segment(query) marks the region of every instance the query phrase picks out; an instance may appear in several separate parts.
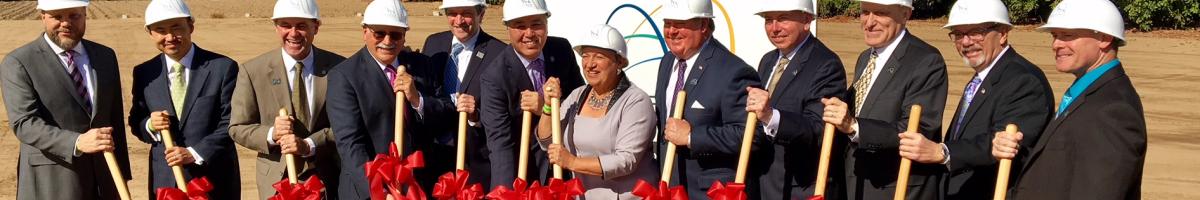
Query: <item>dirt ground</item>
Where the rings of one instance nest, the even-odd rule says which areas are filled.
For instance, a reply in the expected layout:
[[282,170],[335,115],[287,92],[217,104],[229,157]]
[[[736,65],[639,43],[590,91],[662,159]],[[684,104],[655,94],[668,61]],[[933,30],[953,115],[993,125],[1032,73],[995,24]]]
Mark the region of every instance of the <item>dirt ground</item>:
[[[1200,112],[1195,101],[1200,95],[1195,88],[1200,88],[1200,41],[1196,30],[1159,33],[1129,33],[1129,46],[1121,47],[1120,57],[1142,97],[1149,131],[1149,144],[1143,179],[1143,199],[1200,199],[1200,191],[1194,189],[1200,185],[1200,129]],[[278,40],[266,16],[270,15],[271,1],[238,1],[241,5],[232,7],[214,1],[191,1],[190,5],[198,18],[193,39],[199,46],[243,61],[278,47]],[[116,50],[121,65],[123,93],[126,100],[130,100],[131,70],[133,66],[153,57],[158,53],[143,30],[141,15],[147,2],[92,2],[86,38],[109,46]],[[315,43],[319,47],[347,56],[362,47],[359,14],[366,3],[359,1],[319,1],[322,10],[323,22]],[[910,22],[910,32],[931,43],[941,50],[949,66],[950,88],[944,122],[948,123],[964,86],[973,73],[954,52],[954,48],[940,27],[945,21]],[[33,2],[0,2],[0,56],[41,36],[40,21],[34,20]],[[1033,32],[1031,26],[1020,26],[1009,37],[1013,47],[1044,70],[1050,80],[1057,99],[1075,77],[1054,71],[1048,34]],[[864,48],[856,21],[851,18],[821,22],[821,39],[840,55],[850,72],[856,56]],[[445,30],[445,18],[433,16],[438,3],[406,3],[411,16],[407,45],[420,50],[426,35]],[[7,126],[7,116],[0,115],[0,149],[10,149],[9,153],[0,153],[0,161],[11,161],[0,165],[0,199],[15,199],[16,163],[18,142]],[[148,144],[133,140],[129,142],[134,179],[129,185],[135,199],[146,199],[147,155]],[[252,151],[238,147],[241,165],[243,199],[256,199],[254,155]],[[500,22],[500,6],[491,6],[484,29],[500,38],[506,38]]]

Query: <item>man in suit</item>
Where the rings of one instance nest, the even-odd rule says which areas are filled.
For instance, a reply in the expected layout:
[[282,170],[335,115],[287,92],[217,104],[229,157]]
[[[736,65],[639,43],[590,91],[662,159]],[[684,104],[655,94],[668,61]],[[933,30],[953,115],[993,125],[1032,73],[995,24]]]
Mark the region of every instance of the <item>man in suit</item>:
[[[316,2],[312,0],[281,0],[276,2],[272,19],[277,34],[280,38],[280,48],[268,51],[245,63],[239,72],[232,102],[233,109],[230,121],[230,135],[235,142],[258,153],[256,179],[259,199],[266,199],[276,193],[273,184],[286,177],[287,172],[281,154],[294,154],[300,180],[308,180],[305,176],[317,176],[326,187],[325,196],[331,199],[337,198],[339,163],[325,105],[327,74],[332,67],[346,58],[312,45],[321,23]],[[288,115],[279,116],[280,108],[287,110]]]
[[[140,140],[152,145],[148,155],[150,164],[148,190],[149,196],[155,196],[155,189],[165,187],[177,187],[170,166],[180,166],[184,168],[184,178],[188,180],[206,177],[215,187],[207,194],[214,199],[239,199],[241,191],[236,150],[228,133],[230,107],[229,103],[235,86],[237,63],[228,57],[199,48],[189,38],[194,29],[194,22],[183,0],[155,0],[148,5],[145,22],[147,31],[161,53],[134,68],[133,103],[128,121],[133,123],[132,131]],[[170,130],[175,147],[170,148],[164,147],[164,130]]]
[[[511,187],[517,171],[518,148],[529,148],[529,156],[526,180],[531,182],[537,180],[545,181],[548,177],[550,168],[546,155],[537,145],[536,141],[531,141],[529,146],[521,147],[519,143],[522,112],[520,106],[521,98],[538,98],[545,82],[552,77],[559,78],[563,91],[570,91],[584,84],[570,44],[566,39],[547,36],[548,19],[550,15],[543,0],[505,1],[504,10],[504,20],[511,42],[486,69],[482,77],[479,115],[485,131],[487,158],[490,165],[490,183],[485,183],[488,190],[500,186]],[[532,124],[538,124],[540,113],[534,113]]]
[[[943,144],[915,133],[902,133],[901,138],[901,156],[920,163],[945,165],[949,172],[943,180],[945,199],[987,199],[992,197],[996,179],[997,161],[990,156],[990,143],[994,132],[1004,131],[1007,124],[1016,124],[1022,130],[1036,133],[1042,130],[1052,113],[1052,91],[1045,76],[1040,69],[1012,49],[1007,40],[1008,32],[1012,29],[1006,8],[1000,0],[983,0],[979,1],[958,1],[951,9],[949,21],[944,27],[950,30],[949,36],[954,43],[958,53],[975,72],[974,77],[966,85]],[[1032,145],[1035,140],[1026,140],[1027,145]]]
[[128,182],[130,173],[122,106],[121,88],[119,84],[99,84],[120,82],[117,60],[112,49],[82,38],[86,28],[86,0],[39,1],[37,5],[45,33],[27,44],[12,51],[0,65],[0,81],[10,126],[20,144],[17,165],[16,199],[26,200],[45,199],[81,200],[88,199],[118,199],[117,189],[102,152],[113,152],[121,172]]
[[[839,57],[811,33],[808,24],[815,19],[811,0],[802,0],[764,4],[758,15],[765,19],[764,27],[767,37],[777,49],[764,54],[758,66],[758,76],[764,80],[767,89],[752,87],[748,88],[747,112],[758,113],[759,122],[770,144],[752,155],[755,174],[759,175],[759,198],[773,200],[788,200],[813,195],[824,124],[820,117],[824,105],[820,103],[821,98],[842,96],[845,91],[845,72]],[[826,189],[826,199],[838,199],[834,189]]]
[[415,136],[418,147],[427,154],[426,170],[417,177],[425,188],[432,188],[440,175],[454,170],[457,135],[458,112],[467,112],[469,124],[466,138],[468,146],[466,156],[466,170],[473,174],[469,179],[470,183],[490,183],[491,164],[488,158],[487,139],[484,134],[476,107],[475,98],[481,95],[481,74],[486,71],[487,65],[500,56],[507,45],[481,29],[487,5],[481,0],[446,0],[440,7],[445,14],[451,30],[433,34],[426,38],[423,53],[431,59],[431,72],[443,72],[434,76],[436,81],[443,83],[441,88],[434,90],[437,96],[448,96],[452,98],[439,98],[428,101],[429,121],[437,124],[430,124],[427,131],[430,135]]
[[[923,137],[933,141],[941,141],[941,124],[947,89],[947,76],[944,62],[938,50],[905,30],[906,22],[912,14],[912,0],[862,0],[860,19],[866,44],[870,47],[860,54],[856,67],[856,78],[848,91],[844,102],[836,97],[821,100],[825,105],[824,120],[835,125],[839,131],[849,138],[850,143],[844,149],[845,186],[847,190],[847,199],[886,199],[894,196],[901,154],[899,133],[906,131],[911,104],[921,105],[920,123],[916,130]],[[938,163],[929,164],[913,162],[907,185],[907,199],[933,199],[940,195],[939,178],[946,168]]]
[[[1037,30],[1050,32],[1054,39],[1052,46],[1055,53],[1057,71],[1074,74],[1077,78],[1066,91],[1055,116],[1040,135],[1006,134],[998,133],[993,141],[992,155],[999,159],[1017,159],[1025,161],[1022,165],[1014,165],[1013,186],[1009,190],[1013,199],[1141,199],[1141,188],[1146,149],[1146,124],[1140,98],[1117,57],[1119,47],[1125,44],[1124,25],[1119,9],[1109,1],[1087,0],[1067,0],[1058,4],[1047,23]],[[1035,144],[1029,144],[1024,140],[1036,140]]]
[[[659,159],[665,154],[667,141],[678,146],[671,184],[684,186],[688,191],[688,196],[693,199],[707,199],[706,192],[714,181],[729,182],[733,181],[745,124],[747,87],[759,85],[758,75],[744,61],[727,50],[724,45],[712,38],[714,27],[711,2],[706,0],[677,0],[670,3],[664,18],[664,35],[671,53],[665,55],[660,63],[657,86],[655,94],[658,120],[664,122],[665,132],[659,135]],[[676,93],[681,90],[687,91],[683,119],[674,119],[670,116],[673,111]],[[750,195],[755,195],[755,182],[751,180],[748,184]]]
[[[370,3],[364,12],[363,25],[363,38],[366,46],[329,71],[327,101],[329,116],[337,150],[341,160],[338,191],[338,199],[372,199],[370,184],[364,172],[364,164],[379,154],[387,154],[394,138],[395,109],[404,109],[405,132],[413,133],[422,118],[424,101],[436,97],[426,97],[437,83],[429,81],[428,62],[423,55],[405,50],[404,38],[408,30],[407,15],[403,6],[398,1],[378,0]],[[404,143],[401,151],[405,156],[413,151],[413,135],[404,133]],[[407,108],[396,108],[396,101],[401,98],[406,101]],[[403,92],[405,96],[396,96],[397,92]]]

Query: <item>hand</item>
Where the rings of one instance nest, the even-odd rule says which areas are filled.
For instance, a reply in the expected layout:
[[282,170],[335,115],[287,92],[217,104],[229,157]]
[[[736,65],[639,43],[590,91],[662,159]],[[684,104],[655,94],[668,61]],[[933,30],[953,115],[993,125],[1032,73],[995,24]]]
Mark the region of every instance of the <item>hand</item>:
[[690,141],[689,141],[691,129],[690,123],[685,120],[670,118],[668,120],[665,132],[665,138],[670,142],[677,145],[682,146],[688,146]]
[[946,158],[945,152],[940,144],[934,142],[929,140],[919,133],[900,133],[899,136],[900,140],[899,153],[901,157],[906,158],[919,163],[932,164],[941,164]]
[[554,98],[558,98],[561,100],[562,94],[561,96],[560,81],[557,77],[551,77],[543,84],[543,95],[544,97],[543,102],[550,102]]
[[112,127],[104,127],[102,128],[93,128],[82,134],[78,137],[75,145],[77,150],[81,152],[90,154],[105,151],[110,151],[114,150],[114,145],[111,134],[112,132]]
[[159,111],[155,112],[152,112],[148,117],[150,125],[151,131],[156,132],[160,130],[168,130],[170,125],[170,121],[169,116],[166,111]]
[[832,97],[830,98],[823,98],[821,101],[824,106],[824,110],[822,118],[826,123],[831,123],[841,132],[850,135],[856,134],[852,127],[856,123],[855,118],[850,116],[848,111],[848,105],[836,97]]
[[994,138],[992,142],[992,155],[997,159],[1013,159],[1018,154],[1019,150],[1020,143],[1023,137],[1023,132],[1018,132],[1014,134],[1008,134],[1002,131],[996,133]]
[[520,103],[520,107],[522,111],[526,111],[531,112],[537,114],[545,114],[542,109],[544,104],[543,100],[537,92],[531,91],[526,90],[521,92]]
[[415,87],[412,75],[406,72],[406,67],[399,67],[397,71],[397,75],[396,80],[393,84],[393,93],[398,92],[404,92],[405,98],[413,107],[419,107],[419,91]]
[[578,158],[572,154],[561,144],[552,144],[548,146],[547,152],[549,161],[553,164],[556,164],[560,166],[565,169],[571,169],[572,163]]
[[756,113],[759,121],[764,123],[770,120],[773,113],[773,109],[770,105],[770,93],[762,89],[758,88],[750,87],[745,88],[748,92],[746,107],[746,111]]
[[293,134],[289,134],[282,137],[276,141],[276,144],[279,144],[281,153],[284,154],[303,155],[307,155],[310,153],[308,143],[301,138]]
[[292,121],[293,119],[289,116],[280,115],[275,118],[274,125],[274,131],[272,136],[274,141],[279,141],[282,136],[289,135],[293,135],[293,126]]
[[468,94],[460,93],[456,96],[457,100],[456,108],[457,112],[466,112],[468,115],[468,121],[478,121],[478,115],[476,112],[476,102],[474,96]]
[[172,148],[168,148],[164,151],[165,157],[164,157],[167,162],[167,166],[181,166],[194,163],[195,159],[187,148],[177,146]]

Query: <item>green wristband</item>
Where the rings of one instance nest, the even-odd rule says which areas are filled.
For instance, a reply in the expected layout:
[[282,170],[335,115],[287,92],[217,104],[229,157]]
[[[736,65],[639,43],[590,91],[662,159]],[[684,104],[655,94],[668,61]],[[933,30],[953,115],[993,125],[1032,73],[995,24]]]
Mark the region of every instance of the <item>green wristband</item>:
[[552,113],[552,109],[550,105],[544,105],[543,107],[543,111],[545,114],[549,114]]

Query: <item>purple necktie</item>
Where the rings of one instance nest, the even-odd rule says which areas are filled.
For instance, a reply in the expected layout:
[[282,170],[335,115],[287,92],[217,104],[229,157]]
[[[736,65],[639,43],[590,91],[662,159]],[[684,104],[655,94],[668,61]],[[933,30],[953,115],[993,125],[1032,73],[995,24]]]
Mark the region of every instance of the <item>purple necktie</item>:
[[[668,96],[673,96],[678,94],[684,87],[685,83],[684,77],[685,73],[687,67],[686,60],[681,59],[677,61],[676,68],[677,71],[675,79],[676,81],[675,87],[673,93]],[[675,97],[675,99],[671,99],[669,101],[672,105],[671,109],[673,113],[674,111],[676,99],[680,97]]]
[[545,74],[544,73],[545,67],[542,59],[539,58],[530,63],[528,67],[530,76],[533,80],[532,81],[534,85],[534,90],[538,92],[540,96],[543,92],[543,86],[546,80]]
[[964,91],[963,98],[963,105],[960,109],[962,110],[957,117],[957,122],[954,126],[955,139],[960,135],[961,135],[960,131],[963,124],[965,123],[963,118],[968,110],[967,110],[972,102],[977,89],[980,84],[981,84],[982,80],[976,77],[972,79],[970,83],[966,87]]
[[395,68],[391,65],[387,65],[385,69],[384,68],[385,75],[389,82],[389,86],[395,86],[395,81],[397,76],[397,72]]
[[86,112],[90,113],[91,111],[90,96],[86,87],[82,73],[80,71],[81,69],[75,63],[75,56],[76,52],[72,50],[67,50],[65,53],[67,57],[67,64],[71,70],[69,72],[71,76],[75,86],[77,94],[81,96],[84,101],[83,107]]

